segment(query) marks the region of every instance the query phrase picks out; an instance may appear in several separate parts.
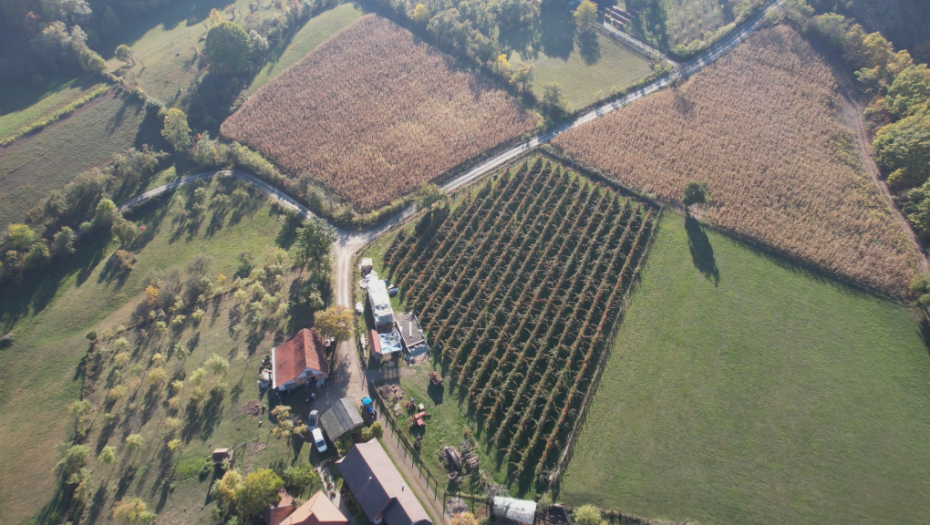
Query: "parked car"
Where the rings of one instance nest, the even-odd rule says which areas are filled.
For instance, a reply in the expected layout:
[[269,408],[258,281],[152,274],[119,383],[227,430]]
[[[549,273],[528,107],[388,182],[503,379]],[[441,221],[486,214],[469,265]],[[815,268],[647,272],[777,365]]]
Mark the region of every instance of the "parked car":
[[327,447],[321,428],[314,428],[311,433],[314,443],[319,453],[323,453],[327,451]]
[[313,430],[317,427],[319,420],[319,410],[312,410],[309,414],[306,424],[307,424],[308,430]]

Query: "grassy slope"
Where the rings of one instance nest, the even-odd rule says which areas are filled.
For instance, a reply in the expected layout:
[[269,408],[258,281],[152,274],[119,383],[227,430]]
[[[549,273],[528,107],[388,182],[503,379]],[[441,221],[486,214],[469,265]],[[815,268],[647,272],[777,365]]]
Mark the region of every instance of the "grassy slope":
[[145,113],[140,103],[106,94],[91,102],[70,116],[34,135],[23,138],[0,150],[0,228],[5,228],[8,223],[23,219],[28,211],[53,189],[59,189],[83,170],[107,162],[111,154],[133,146],[136,142]]
[[325,11],[310,20],[291,38],[286,47],[278,51],[272,51],[268,59],[245,92],[249,95],[292,65],[332,35],[361,17],[363,13],[358,7],[352,4],[341,4],[330,10]]
[[0,86],[0,137],[6,137],[78,99],[92,91],[103,84],[93,79],[80,78],[76,79],[57,79],[38,83],[18,82],[8,82]]
[[687,517],[705,523],[917,523],[929,511],[930,463],[924,449],[930,434],[930,420],[925,409],[930,399],[930,362],[916,322],[907,308],[850,289],[785,262],[776,260],[712,232],[697,255],[702,267],[714,260],[720,277],[718,285],[695,269],[682,217],[667,215],[619,335],[560,493],[563,500],[576,504],[590,502],[639,514],[680,520]]
[[605,97],[647,76],[652,73],[649,61],[604,36],[597,34],[597,45],[592,47],[592,51],[584,56],[580,49],[574,49],[566,59],[556,56],[549,56],[541,51],[535,59],[531,58],[523,59],[516,50],[509,59],[514,68],[522,64],[533,64],[535,68],[531,88],[537,96],[542,96],[545,85],[551,82],[557,82],[561,84],[572,107],[577,108],[583,107],[595,102],[598,94]]
[[[127,78],[134,79],[147,94],[171,105],[183,91],[193,88],[206,71],[198,67],[197,53],[203,50],[204,41],[208,28],[202,23],[208,19],[211,8],[222,10],[225,4],[203,0],[184,0],[172,4],[152,14],[127,25],[118,41],[111,42],[105,50],[112,53],[118,44],[125,42],[133,51],[137,63],[126,71]],[[244,23],[243,17],[249,13],[249,0],[237,0],[231,4],[237,7],[236,23]],[[273,13],[273,9],[261,9],[258,13],[259,19],[269,18]],[[107,64],[110,69],[116,69],[124,64],[111,57]],[[227,20],[233,18],[229,11],[222,11],[221,16]]]
[[[18,523],[35,514],[52,493],[54,477],[52,471],[55,461],[54,446],[65,439],[68,427],[65,406],[80,393],[80,381],[76,369],[87,348],[86,332],[100,323],[110,327],[128,323],[128,315],[139,297],[143,278],[149,270],[182,265],[200,253],[213,259],[212,271],[232,275],[238,265],[237,256],[241,251],[251,251],[259,256],[265,244],[271,244],[281,225],[266,204],[259,203],[236,224],[227,223],[211,236],[206,231],[211,218],[209,212],[202,228],[195,235],[174,237],[170,219],[162,220],[169,205],[154,207],[136,219],[147,225],[146,236],[152,237],[137,251],[138,262],[124,283],[102,277],[104,262],[116,248],[115,244],[83,246],[73,260],[55,265],[39,280],[28,281],[17,288],[5,287],[0,307],[0,333],[15,332],[16,340],[13,346],[0,352],[0,441],[6,445],[0,450],[0,523]],[[208,347],[217,349],[225,343],[214,338]],[[128,310],[109,317],[124,306]]]

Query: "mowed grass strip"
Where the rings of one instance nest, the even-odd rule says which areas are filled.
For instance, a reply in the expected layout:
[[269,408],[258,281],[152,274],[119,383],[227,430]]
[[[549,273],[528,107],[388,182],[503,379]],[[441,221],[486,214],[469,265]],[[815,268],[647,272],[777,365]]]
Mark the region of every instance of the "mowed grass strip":
[[294,175],[309,174],[360,211],[368,211],[388,203],[467,160],[535,127],[537,119],[499,89],[459,68],[453,60],[416,39],[411,33],[387,20],[368,14],[323,44],[277,78],[257,91],[221,126],[222,135],[257,149]]
[[515,67],[526,64],[534,65],[534,77],[530,86],[535,95],[541,98],[546,85],[552,82],[557,82],[562,86],[571,106],[576,109],[587,106],[648,76],[652,73],[649,61],[599,33],[589,36],[584,34],[584,40],[571,50],[567,57],[545,54],[545,48],[534,56],[524,51],[525,57],[516,51],[510,56],[510,64]]
[[86,96],[105,85],[95,78],[75,78],[64,80],[58,79],[44,82],[40,81],[30,82],[5,82],[3,87],[0,87],[0,139],[10,136],[38,121],[42,120],[57,111]]
[[266,83],[273,79],[340,30],[358,19],[364,14],[355,4],[345,3],[323,12],[308,21],[287,41],[287,45],[271,51],[260,71],[256,74],[247,90],[247,95],[251,95]]
[[83,170],[106,163],[112,154],[135,146],[145,112],[140,102],[109,94],[94,100],[60,121],[51,125],[34,135],[24,137],[5,147],[0,147],[0,228],[4,228],[10,223],[24,220],[28,211],[53,190],[61,188]]
[[705,220],[888,294],[902,294],[913,277],[914,253],[903,230],[862,165],[850,133],[837,116],[841,101],[831,69],[800,35],[785,26],[763,31],[679,88],[665,90],[595,122],[559,136],[553,143],[573,158],[600,169],[625,184],[671,202],[678,202],[687,181],[707,181],[713,202],[700,208]]
[[656,241],[617,336],[585,426],[562,484],[561,499],[574,505],[590,502],[640,515],[718,524],[827,523],[921,523],[930,509],[930,460],[925,451],[930,432],[930,358],[913,313],[905,306],[863,293],[691,223],[676,214],[665,214]]

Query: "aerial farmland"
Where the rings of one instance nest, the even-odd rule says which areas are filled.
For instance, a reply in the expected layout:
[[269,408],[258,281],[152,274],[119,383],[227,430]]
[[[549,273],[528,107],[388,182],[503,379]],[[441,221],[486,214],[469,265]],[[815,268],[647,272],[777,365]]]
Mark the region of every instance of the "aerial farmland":
[[929,419],[923,413],[930,400],[930,146],[927,12],[903,0],[877,4],[863,0],[448,0],[162,1],[24,0],[0,6],[0,444],[0,524],[305,523],[410,525],[920,523],[930,511]]

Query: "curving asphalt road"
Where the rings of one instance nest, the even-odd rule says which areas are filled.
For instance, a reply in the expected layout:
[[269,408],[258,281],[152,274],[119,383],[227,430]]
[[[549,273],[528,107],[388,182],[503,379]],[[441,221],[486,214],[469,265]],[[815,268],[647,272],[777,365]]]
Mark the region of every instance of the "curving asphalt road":
[[[639,99],[666,87],[680,78],[687,78],[719,59],[743,41],[761,26],[767,13],[783,4],[787,0],[773,0],[767,7],[745,22],[741,27],[697,57],[687,62],[675,65],[674,71],[620,98],[596,108],[552,130],[534,137],[478,164],[466,172],[455,177],[442,185],[443,191],[452,192],[496,171],[516,158],[568,131],[600,118]],[[337,238],[333,248],[335,282],[335,304],[351,308],[354,303],[354,255],[362,247],[415,214],[415,206],[410,206],[381,224],[363,231],[354,231],[336,228]],[[159,195],[199,180],[214,177],[234,177],[250,183],[278,202],[297,211],[307,219],[315,216],[308,208],[280,190],[249,173],[236,170],[220,170],[186,176],[173,182],[147,191],[123,203],[120,207],[121,211]],[[359,398],[366,394],[365,376],[353,341],[339,343],[337,350],[337,362],[346,364],[337,373],[346,375],[345,380],[349,386],[346,396]]]

